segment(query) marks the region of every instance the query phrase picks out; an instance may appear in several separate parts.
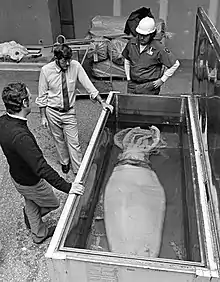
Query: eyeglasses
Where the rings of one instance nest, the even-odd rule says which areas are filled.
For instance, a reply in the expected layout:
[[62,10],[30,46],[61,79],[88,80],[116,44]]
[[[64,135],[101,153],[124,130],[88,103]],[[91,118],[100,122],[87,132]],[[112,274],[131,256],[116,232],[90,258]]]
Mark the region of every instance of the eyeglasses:
[[61,63],[68,64],[69,65],[71,60],[69,59],[68,59],[63,58],[59,60]]

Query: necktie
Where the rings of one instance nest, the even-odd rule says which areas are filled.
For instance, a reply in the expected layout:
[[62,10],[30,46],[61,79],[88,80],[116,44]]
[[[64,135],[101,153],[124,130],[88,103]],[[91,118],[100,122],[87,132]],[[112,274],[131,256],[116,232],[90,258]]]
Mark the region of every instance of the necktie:
[[69,101],[68,92],[66,79],[66,75],[64,71],[62,71],[62,85],[63,101],[63,107],[64,111],[68,111],[69,109]]

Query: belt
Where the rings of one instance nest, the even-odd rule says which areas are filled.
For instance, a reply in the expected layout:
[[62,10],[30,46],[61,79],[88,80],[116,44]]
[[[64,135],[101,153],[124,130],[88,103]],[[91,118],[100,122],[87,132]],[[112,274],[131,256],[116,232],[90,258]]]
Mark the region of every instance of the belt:
[[152,82],[158,79],[146,79],[148,80],[139,81],[133,80],[131,81],[137,84],[143,84]]
[[46,106],[52,109],[61,113],[65,113],[69,111],[69,110],[73,108],[74,107],[71,107],[67,110],[55,107],[50,106]]

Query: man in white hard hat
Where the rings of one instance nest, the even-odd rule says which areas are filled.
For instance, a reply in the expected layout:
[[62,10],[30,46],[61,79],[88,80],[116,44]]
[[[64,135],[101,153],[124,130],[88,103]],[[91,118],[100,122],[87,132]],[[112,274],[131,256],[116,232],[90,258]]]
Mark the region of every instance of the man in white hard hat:
[[[128,85],[127,92],[137,94],[150,94],[155,95],[159,94],[161,86],[168,78],[172,76],[180,64],[179,62],[171,52],[168,48],[167,48],[158,40],[154,39],[156,32],[156,28],[155,19],[148,17],[144,17],[139,23],[136,29],[137,37],[130,39],[122,53],[125,59],[125,63],[124,64],[126,76],[128,81]],[[163,74],[164,66],[168,67]]]

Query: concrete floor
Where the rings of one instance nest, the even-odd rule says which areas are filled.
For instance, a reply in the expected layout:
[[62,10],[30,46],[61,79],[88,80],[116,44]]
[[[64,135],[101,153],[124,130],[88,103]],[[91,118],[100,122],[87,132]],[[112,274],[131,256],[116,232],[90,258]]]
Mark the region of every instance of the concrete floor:
[[[23,199],[14,188],[8,172],[8,166],[4,156],[0,149],[0,215],[0,239],[2,246],[2,250],[0,250],[0,282],[45,282],[50,281],[44,255],[49,245],[50,239],[38,246],[32,243],[30,233],[25,227],[22,213]],[[77,104],[77,112],[79,127],[79,134],[83,152],[84,152],[87,146],[100,112],[100,106],[89,101],[83,100]],[[57,162],[56,153],[52,138],[48,132],[40,127],[39,113],[35,104],[32,112],[29,118],[29,125],[45,155],[49,163],[62,175],[59,164]],[[161,91],[162,95],[167,93],[175,95],[191,92],[191,72],[192,70],[190,61],[183,61],[175,76],[168,80]],[[35,97],[37,93],[38,72],[24,72],[0,71],[1,78],[0,85],[0,92],[8,82],[23,81],[28,85]],[[61,202],[60,208],[48,215],[45,219],[49,225],[56,223],[59,218],[67,196],[60,192],[55,191]],[[106,92],[109,88],[109,83],[101,81],[94,81],[94,83],[101,92]],[[4,112],[4,107],[0,98],[0,115]],[[73,181],[74,179],[70,172],[66,177],[68,181]]]

